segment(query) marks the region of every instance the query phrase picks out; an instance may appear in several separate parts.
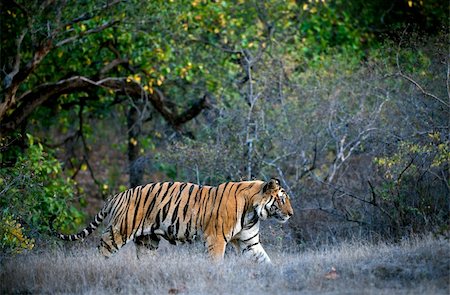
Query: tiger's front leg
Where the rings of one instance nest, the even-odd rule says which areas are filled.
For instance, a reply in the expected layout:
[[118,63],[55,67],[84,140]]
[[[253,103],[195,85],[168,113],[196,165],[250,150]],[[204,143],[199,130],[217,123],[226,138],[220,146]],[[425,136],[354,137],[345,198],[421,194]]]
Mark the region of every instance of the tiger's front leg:
[[259,225],[258,223],[244,230],[239,234],[239,238],[235,242],[237,245],[236,249],[240,249],[242,254],[243,255],[251,258],[255,260],[259,263],[272,263],[269,257],[262,246],[260,242],[259,231]]
[[271,263],[271,260],[267,254],[259,241],[258,242],[258,243],[251,244],[247,243],[243,243],[246,245],[243,248],[241,245],[242,250],[242,254],[256,260],[259,263]]

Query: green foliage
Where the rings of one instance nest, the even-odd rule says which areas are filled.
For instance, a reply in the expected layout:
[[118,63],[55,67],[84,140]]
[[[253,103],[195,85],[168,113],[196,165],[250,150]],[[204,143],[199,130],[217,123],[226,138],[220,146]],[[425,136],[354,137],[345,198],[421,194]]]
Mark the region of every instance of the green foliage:
[[35,243],[34,239],[28,237],[24,234],[22,226],[14,217],[8,213],[3,213],[0,222],[0,247],[1,251],[8,253],[17,254],[21,253],[25,250],[29,250],[33,249]]
[[57,159],[45,150],[41,143],[35,141],[34,136],[28,135],[28,147],[22,155],[21,153],[13,167],[4,167],[0,169],[0,208],[2,216],[1,222],[2,236],[1,248],[5,251],[19,252],[23,249],[31,249],[33,244],[31,237],[39,237],[43,234],[48,234],[50,229],[49,221],[56,216],[55,227],[65,232],[75,230],[84,220],[84,214],[69,203],[74,197],[73,180],[63,178],[61,166]]
[[382,204],[390,214],[395,231],[400,229],[395,227],[406,227],[413,231],[422,228],[428,228],[432,230],[438,230],[447,221],[447,209],[449,204],[448,189],[450,183],[446,176],[446,171],[450,162],[450,141],[438,132],[428,133],[428,137],[416,142],[404,141],[400,142],[395,151],[392,154],[374,158],[376,165],[383,178],[383,182],[375,192],[381,197]]

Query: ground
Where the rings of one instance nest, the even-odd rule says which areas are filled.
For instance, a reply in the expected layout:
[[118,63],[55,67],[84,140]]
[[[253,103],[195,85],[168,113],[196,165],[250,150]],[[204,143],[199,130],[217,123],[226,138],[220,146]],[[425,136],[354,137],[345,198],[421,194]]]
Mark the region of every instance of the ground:
[[97,254],[93,242],[63,244],[57,249],[39,251],[35,250],[31,253],[1,258],[0,283],[0,294],[28,293],[117,294],[300,294],[450,294],[450,248],[448,240],[429,237],[408,239],[396,244],[355,242],[300,251],[267,246],[267,251],[273,260],[273,265],[258,265],[238,256],[231,251],[227,252],[225,260],[219,264],[213,263],[208,259],[201,244],[183,246],[177,247],[165,244],[157,252],[139,260],[135,256],[134,245],[127,246],[110,259],[105,259]]

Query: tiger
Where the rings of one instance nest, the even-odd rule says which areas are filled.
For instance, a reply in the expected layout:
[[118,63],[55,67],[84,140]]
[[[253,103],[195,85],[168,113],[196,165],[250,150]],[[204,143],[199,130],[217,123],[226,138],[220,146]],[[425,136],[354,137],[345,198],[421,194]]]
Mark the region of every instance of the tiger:
[[178,243],[190,242],[202,235],[209,256],[215,261],[221,261],[224,257],[226,246],[229,242],[240,253],[262,263],[271,263],[270,259],[260,242],[260,220],[272,218],[284,224],[293,214],[290,198],[277,179],[271,179],[266,182],[260,180],[222,183],[216,187],[212,186],[206,186],[185,182],[159,182],[138,186],[109,197],[102,208],[88,226],[78,233],[68,235],[55,232],[56,236],[63,240],[73,241],[84,239],[94,231],[104,220],[106,224],[97,250],[104,256],[109,257],[131,241],[135,242],[138,259],[142,253],[157,249],[162,237],[174,246]]

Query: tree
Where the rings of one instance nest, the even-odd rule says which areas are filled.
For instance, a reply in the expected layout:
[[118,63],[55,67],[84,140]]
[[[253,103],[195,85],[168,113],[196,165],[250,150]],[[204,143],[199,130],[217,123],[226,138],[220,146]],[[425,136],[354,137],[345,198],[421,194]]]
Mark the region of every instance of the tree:
[[[139,10],[140,6],[135,2],[112,1],[105,3],[54,1],[1,1],[2,37],[1,72],[2,86],[0,93],[0,133],[2,138],[15,132],[26,126],[27,120],[40,106],[47,104],[57,108],[66,103],[79,106],[82,121],[83,108],[94,101],[99,102],[102,107],[121,102],[130,102],[129,121],[129,162],[136,160],[136,151],[139,134],[139,125],[146,116],[136,117],[137,112],[144,113],[146,109],[153,108],[172,126],[176,129],[199,114],[208,104],[206,96],[185,107],[185,111],[178,111],[173,99],[169,98],[162,90],[156,88],[163,82],[158,82],[152,88],[140,82],[143,76],[151,79],[145,64],[137,64],[135,60],[142,60],[143,56],[133,56],[132,48],[127,47],[134,32],[127,31],[127,22],[135,22],[134,9]],[[132,186],[140,181],[131,175]],[[83,132],[81,120],[79,132]],[[145,51],[140,53],[145,56]]]

